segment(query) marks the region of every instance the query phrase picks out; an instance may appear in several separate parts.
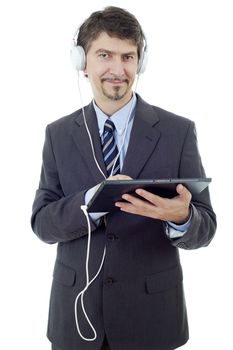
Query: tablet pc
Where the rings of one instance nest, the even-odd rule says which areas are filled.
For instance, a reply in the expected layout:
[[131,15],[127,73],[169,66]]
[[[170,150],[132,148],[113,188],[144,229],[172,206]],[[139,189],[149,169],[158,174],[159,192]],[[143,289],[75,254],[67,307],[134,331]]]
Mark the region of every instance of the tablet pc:
[[87,205],[87,212],[110,212],[119,210],[119,208],[115,207],[115,201],[123,201],[122,195],[126,193],[137,195],[135,192],[136,189],[141,188],[146,189],[146,190],[162,197],[171,198],[177,195],[176,188],[177,184],[183,184],[193,195],[198,194],[202,191],[208,186],[211,181],[211,178],[189,178],[185,179],[178,178],[174,179],[148,179],[126,180],[106,180],[102,182],[93,196]]

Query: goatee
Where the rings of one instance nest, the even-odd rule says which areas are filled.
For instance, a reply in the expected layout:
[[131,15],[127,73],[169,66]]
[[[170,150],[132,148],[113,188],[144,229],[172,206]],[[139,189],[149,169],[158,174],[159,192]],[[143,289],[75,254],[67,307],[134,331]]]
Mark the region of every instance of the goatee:
[[[106,77],[101,79],[102,85],[102,91],[104,96],[113,101],[117,101],[122,99],[123,98],[124,98],[128,91],[129,83],[128,79],[123,78],[119,76],[114,75],[112,76]],[[117,85],[112,87],[113,91],[109,91],[111,90],[105,88],[104,83],[105,82],[110,82],[113,81],[118,81],[127,85],[124,87]],[[120,92],[121,88],[124,91]]]
[[108,92],[103,88],[103,92],[104,96],[108,98],[113,101],[117,101],[123,99],[127,92],[127,88],[123,93],[120,93],[120,88],[119,86],[115,86],[114,88],[113,86],[113,90],[114,90],[112,94],[111,94]]

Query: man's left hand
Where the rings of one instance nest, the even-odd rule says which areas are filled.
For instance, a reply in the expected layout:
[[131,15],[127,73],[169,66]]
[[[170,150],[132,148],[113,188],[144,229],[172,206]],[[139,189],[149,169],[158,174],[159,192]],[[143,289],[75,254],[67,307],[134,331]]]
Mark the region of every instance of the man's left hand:
[[143,189],[138,189],[135,191],[142,199],[129,194],[125,194],[121,197],[128,202],[116,202],[115,205],[125,212],[144,216],[165,221],[169,221],[173,222],[178,225],[185,223],[189,219],[190,213],[190,203],[192,195],[183,185],[179,184],[176,188],[178,195],[171,199],[161,197],[151,193]]

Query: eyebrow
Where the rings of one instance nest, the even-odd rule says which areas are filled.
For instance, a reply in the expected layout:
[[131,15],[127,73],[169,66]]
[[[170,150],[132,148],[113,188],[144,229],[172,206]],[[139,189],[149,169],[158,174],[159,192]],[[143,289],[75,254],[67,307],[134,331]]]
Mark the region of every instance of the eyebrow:
[[[96,52],[96,54],[104,52],[104,53],[111,54],[116,54],[114,53],[116,52],[112,51],[106,49],[100,48],[102,49],[98,49]],[[124,53],[121,55],[137,55],[137,52],[135,51],[132,51]]]

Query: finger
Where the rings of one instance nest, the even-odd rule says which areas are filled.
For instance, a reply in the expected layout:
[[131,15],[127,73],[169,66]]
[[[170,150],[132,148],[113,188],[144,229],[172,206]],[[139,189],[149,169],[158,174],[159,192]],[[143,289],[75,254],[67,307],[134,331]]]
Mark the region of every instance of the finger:
[[188,202],[190,201],[192,196],[190,192],[186,187],[181,184],[179,184],[176,188],[177,193],[179,194],[181,199],[183,199],[183,200]]
[[[125,194],[121,197],[126,201],[117,202],[116,201],[115,206],[119,208],[121,210],[129,213],[147,216],[151,216],[148,214],[151,209],[152,205],[149,202],[136,197],[128,194]],[[153,206],[154,209],[157,207]]]
[[138,206],[142,207],[146,202],[143,200],[133,195],[127,194],[123,194],[122,197],[123,199],[137,207],[140,207]]
[[118,175],[111,176],[106,179],[108,180],[131,180],[133,179],[129,176],[121,174],[116,174]]
[[131,210],[133,206],[134,210],[145,210],[149,207],[147,206],[151,206],[151,204],[144,200],[137,197],[133,195],[128,194],[124,194],[123,196],[122,194],[122,199],[126,200],[121,202],[116,202],[115,205],[119,207],[126,208],[131,208]]
[[151,203],[156,206],[161,206],[163,204],[165,199],[159,196],[147,191],[143,189],[137,189],[136,192],[137,194],[145,199]]
[[136,207],[132,204],[129,202],[116,202],[115,205],[117,207],[122,211],[129,213],[134,213],[135,215],[137,208],[138,207]]

